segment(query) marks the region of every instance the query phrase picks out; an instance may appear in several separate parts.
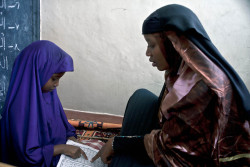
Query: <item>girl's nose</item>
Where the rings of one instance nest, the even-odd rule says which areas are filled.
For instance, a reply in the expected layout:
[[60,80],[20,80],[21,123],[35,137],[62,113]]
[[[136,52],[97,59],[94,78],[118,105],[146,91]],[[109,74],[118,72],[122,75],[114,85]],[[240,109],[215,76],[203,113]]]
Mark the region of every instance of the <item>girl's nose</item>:
[[55,83],[54,86],[57,87],[59,86],[59,81]]

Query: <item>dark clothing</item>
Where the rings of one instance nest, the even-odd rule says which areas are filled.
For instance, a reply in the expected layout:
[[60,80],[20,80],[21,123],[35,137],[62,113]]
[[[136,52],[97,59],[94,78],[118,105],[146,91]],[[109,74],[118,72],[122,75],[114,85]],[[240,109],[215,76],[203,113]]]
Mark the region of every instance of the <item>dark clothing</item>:
[[[152,93],[145,89],[139,89],[131,96],[128,102],[125,113],[121,132],[121,136],[129,136],[134,135],[138,136],[143,135],[143,136],[151,131],[152,129],[157,128],[158,124],[158,120],[157,116],[158,110],[157,111],[158,101],[158,97]],[[118,153],[113,157],[112,162],[110,166],[115,167],[150,167],[155,166],[151,160],[147,155],[145,149],[137,150],[132,147],[125,153]]]

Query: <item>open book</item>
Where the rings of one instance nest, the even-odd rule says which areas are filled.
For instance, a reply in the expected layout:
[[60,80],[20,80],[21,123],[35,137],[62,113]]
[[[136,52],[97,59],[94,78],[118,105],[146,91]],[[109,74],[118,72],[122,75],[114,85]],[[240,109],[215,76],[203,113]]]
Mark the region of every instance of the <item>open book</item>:
[[92,147],[82,144],[75,142],[71,140],[68,140],[66,144],[78,146],[84,151],[88,158],[88,160],[84,159],[82,155],[80,158],[74,159],[73,159],[68,156],[62,154],[59,161],[57,165],[57,167],[107,167],[108,165],[103,163],[101,160],[101,158],[98,158],[95,162],[91,163],[90,161],[96,154],[100,150],[95,149]]

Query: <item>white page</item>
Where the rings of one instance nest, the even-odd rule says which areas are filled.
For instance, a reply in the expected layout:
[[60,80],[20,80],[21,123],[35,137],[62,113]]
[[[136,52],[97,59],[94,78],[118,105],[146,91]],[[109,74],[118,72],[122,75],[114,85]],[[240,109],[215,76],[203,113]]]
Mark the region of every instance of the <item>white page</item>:
[[103,163],[101,160],[101,158],[98,158],[95,162],[91,163],[90,160],[97,154],[99,150],[93,148],[89,146],[75,142],[71,140],[68,140],[66,144],[77,146],[81,148],[84,151],[88,158],[88,160],[84,159],[84,158],[82,155],[80,158],[74,159],[70,158],[70,157],[63,154],[61,156],[59,161],[57,165],[57,167],[107,167],[108,165]]

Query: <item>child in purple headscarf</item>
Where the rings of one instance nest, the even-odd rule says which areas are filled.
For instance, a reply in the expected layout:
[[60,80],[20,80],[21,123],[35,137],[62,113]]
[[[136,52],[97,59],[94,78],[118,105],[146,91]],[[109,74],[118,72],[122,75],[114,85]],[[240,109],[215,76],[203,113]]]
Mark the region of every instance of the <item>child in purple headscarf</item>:
[[56,45],[49,41],[37,41],[26,47],[18,56],[15,61],[12,71],[8,92],[6,99],[1,121],[1,161],[18,166],[56,166],[61,154],[67,155],[73,158],[77,158],[82,155],[87,159],[85,153],[78,147],[65,144],[67,139],[76,140],[75,135],[75,129],[68,122],[55,88],[59,85],[59,79],[68,71],[73,71],[73,60],[69,55]]

